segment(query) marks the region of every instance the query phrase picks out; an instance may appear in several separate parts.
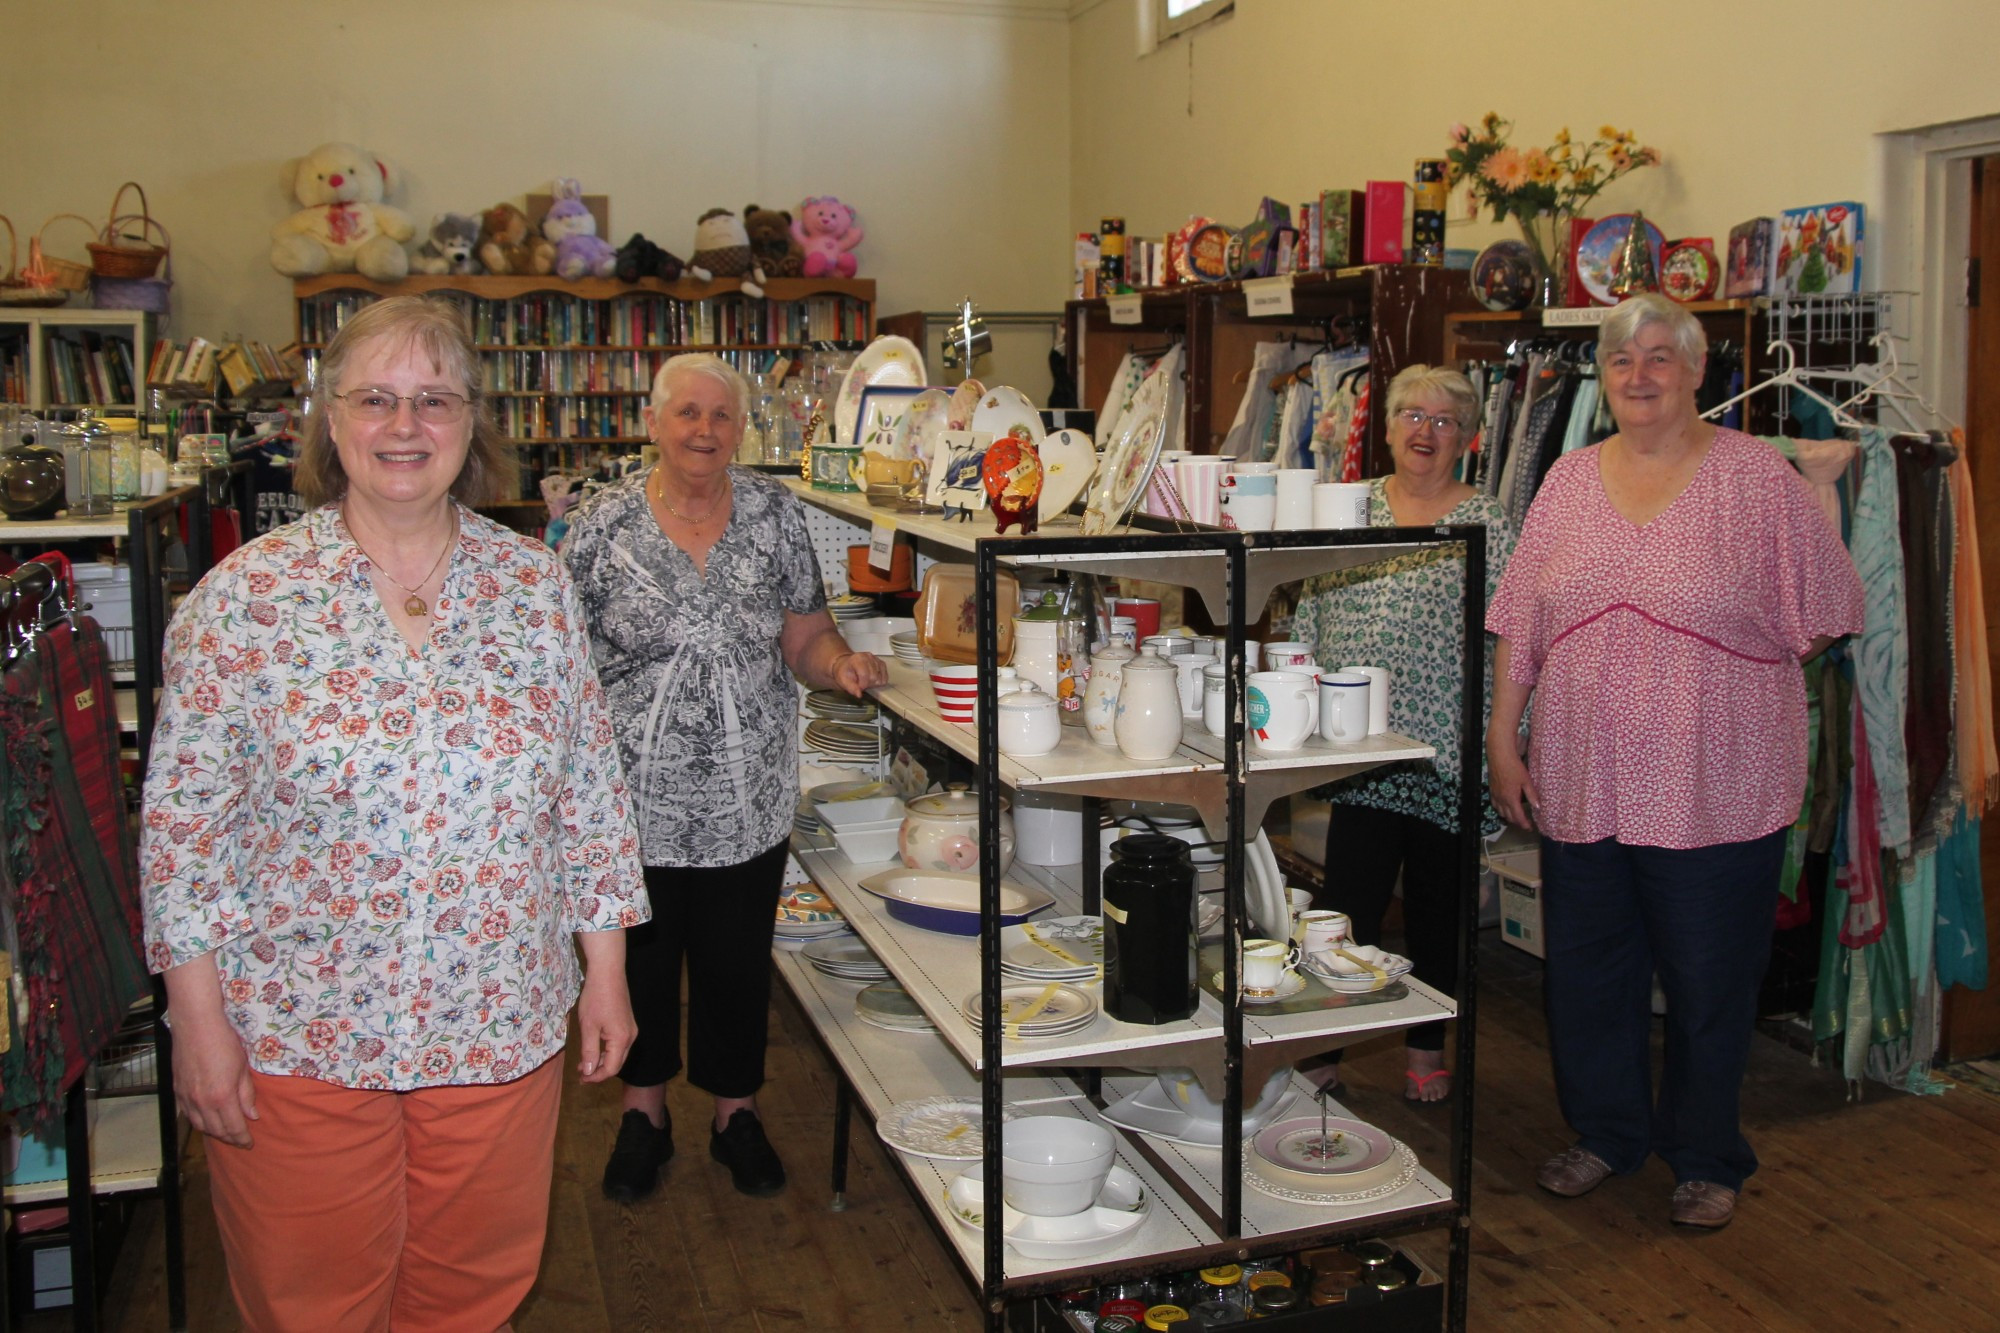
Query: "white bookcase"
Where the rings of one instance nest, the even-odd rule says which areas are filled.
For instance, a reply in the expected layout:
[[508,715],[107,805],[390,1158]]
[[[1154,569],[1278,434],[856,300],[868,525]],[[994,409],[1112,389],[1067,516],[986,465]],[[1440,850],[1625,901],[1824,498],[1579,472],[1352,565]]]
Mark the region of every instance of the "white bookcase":
[[[44,309],[0,306],[0,357],[5,363],[5,400],[39,412],[87,407],[136,413],[145,401],[147,370],[155,333],[154,316],[147,312],[59,307]],[[110,362],[122,353],[129,370],[122,381]],[[75,347],[96,361],[94,367],[84,367],[68,349]]]

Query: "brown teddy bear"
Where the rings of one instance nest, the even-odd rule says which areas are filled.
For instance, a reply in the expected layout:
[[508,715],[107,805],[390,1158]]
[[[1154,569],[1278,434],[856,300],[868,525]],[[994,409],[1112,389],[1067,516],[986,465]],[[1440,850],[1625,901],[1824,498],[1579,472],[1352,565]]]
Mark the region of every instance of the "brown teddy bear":
[[482,219],[477,256],[490,274],[546,275],[553,271],[555,246],[545,238],[532,232],[525,214],[511,204],[502,203],[486,211]]
[[791,235],[791,216],[789,212],[763,209],[753,203],[744,209],[744,222],[753,255],[767,277],[798,277],[803,271],[804,250]]

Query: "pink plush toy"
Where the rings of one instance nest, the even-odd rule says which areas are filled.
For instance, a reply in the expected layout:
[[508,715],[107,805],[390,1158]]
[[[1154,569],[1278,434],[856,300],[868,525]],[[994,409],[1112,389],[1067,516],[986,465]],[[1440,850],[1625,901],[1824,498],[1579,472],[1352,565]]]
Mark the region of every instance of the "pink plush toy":
[[791,233],[805,251],[803,271],[805,277],[835,276],[853,277],[859,264],[852,252],[865,236],[851,209],[832,196],[807,198],[799,207],[797,216],[791,224]]

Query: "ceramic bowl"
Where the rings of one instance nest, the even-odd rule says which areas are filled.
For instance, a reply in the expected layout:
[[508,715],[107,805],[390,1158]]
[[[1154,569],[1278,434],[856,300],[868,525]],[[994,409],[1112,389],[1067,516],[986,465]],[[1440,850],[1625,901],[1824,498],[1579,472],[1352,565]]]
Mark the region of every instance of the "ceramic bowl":
[[[942,872],[902,869],[879,872],[859,881],[861,888],[885,900],[889,914],[894,919],[934,932],[970,937],[980,934],[980,876],[975,872]],[[1039,887],[1004,880],[1000,886],[1000,925],[1005,926],[1019,923],[1054,904],[1053,896]]]
[[871,824],[860,824],[835,827],[832,832],[835,843],[851,863],[872,864],[897,861],[901,819],[891,819]]
[[837,830],[853,826],[878,824],[885,821],[901,821],[902,801],[894,796],[882,796],[867,799],[817,802],[815,808],[821,820],[831,828]]
[[[1160,1089],[1176,1106],[1198,1122],[1220,1124],[1223,1108],[1220,1101],[1209,1096],[1191,1069],[1171,1068],[1156,1072],[1156,1081]],[[1273,1072],[1261,1090],[1257,1090],[1255,1104],[1245,1104],[1241,1126],[1245,1134],[1253,1133],[1268,1121],[1283,1099],[1293,1071],[1289,1065]],[[1253,1090],[1245,1088],[1246,1099]]]
[[1115,1156],[1115,1136],[1106,1126],[1066,1116],[1032,1116],[1009,1122],[1003,1128],[1002,1159],[1004,1201],[1022,1213],[1041,1216],[1065,1216],[1089,1210],[1104,1185]]

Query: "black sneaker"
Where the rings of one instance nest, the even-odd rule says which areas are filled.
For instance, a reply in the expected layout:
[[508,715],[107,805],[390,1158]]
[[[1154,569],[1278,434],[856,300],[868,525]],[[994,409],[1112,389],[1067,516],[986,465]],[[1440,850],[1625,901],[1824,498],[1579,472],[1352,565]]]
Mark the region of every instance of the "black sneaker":
[[711,1132],[710,1151],[712,1158],[728,1167],[738,1192],[755,1197],[768,1197],[781,1193],[786,1183],[786,1174],[781,1161],[766,1137],[757,1114],[747,1109],[739,1109],[732,1114],[724,1130]]
[[645,1198],[657,1188],[661,1167],[672,1157],[674,1149],[670,1114],[661,1128],[655,1128],[643,1111],[629,1110],[622,1115],[615,1144],[604,1171],[602,1189],[606,1198],[627,1205]]

